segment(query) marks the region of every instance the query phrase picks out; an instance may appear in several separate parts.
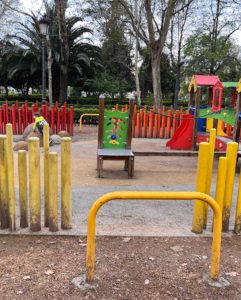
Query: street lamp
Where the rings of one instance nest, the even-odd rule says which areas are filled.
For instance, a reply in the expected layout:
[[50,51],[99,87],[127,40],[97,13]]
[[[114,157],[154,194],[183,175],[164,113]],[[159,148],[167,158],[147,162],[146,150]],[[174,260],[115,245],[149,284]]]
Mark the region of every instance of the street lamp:
[[42,102],[45,102],[46,100],[46,87],[45,70],[45,54],[46,42],[46,38],[48,31],[49,23],[47,18],[45,14],[39,21],[40,35],[41,33],[42,43]]

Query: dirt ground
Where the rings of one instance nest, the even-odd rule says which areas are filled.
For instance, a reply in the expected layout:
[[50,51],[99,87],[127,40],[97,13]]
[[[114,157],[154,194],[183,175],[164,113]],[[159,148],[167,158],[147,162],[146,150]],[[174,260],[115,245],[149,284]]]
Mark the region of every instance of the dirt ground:
[[[229,236],[222,239],[221,275],[230,282],[230,286],[223,288],[210,287],[203,279],[204,274],[209,273],[211,248],[212,239],[208,237],[133,237],[129,238],[123,237],[97,236],[96,251],[95,280],[97,287],[91,290],[80,290],[70,281],[74,278],[85,272],[86,236],[73,237],[49,236],[7,236],[0,235],[0,299],[92,299],[109,300],[122,299],[129,300],[136,299],[141,300],[152,299],[169,300],[194,299],[241,300],[241,236]],[[104,178],[96,178],[97,127],[85,127],[80,134],[76,129],[75,141],[72,145],[72,170],[73,188],[80,187],[142,185],[182,185],[195,184],[197,157],[136,157],[135,164],[135,175],[134,179],[128,179],[126,172],[122,170],[123,162],[104,162]],[[165,149],[165,141],[155,140],[133,139],[133,151],[160,151]],[[213,181],[216,180],[217,159],[215,160]],[[54,146],[50,150],[60,153],[60,146]],[[236,185],[238,181],[238,174],[236,174]]]
[[241,262],[241,237],[224,238],[222,247],[221,270],[222,274],[229,282],[231,286],[224,288],[217,288],[211,287],[203,280],[203,276],[209,272],[211,244],[211,238],[145,238],[97,237],[96,250],[95,281],[98,285],[95,289],[81,290],[71,283],[72,279],[85,272],[85,259],[86,241],[85,237],[15,237],[0,236],[0,299],[96,299],[100,300],[115,299],[156,299],[161,300],[178,299],[210,299],[214,300],[241,299],[241,274],[240,270]]

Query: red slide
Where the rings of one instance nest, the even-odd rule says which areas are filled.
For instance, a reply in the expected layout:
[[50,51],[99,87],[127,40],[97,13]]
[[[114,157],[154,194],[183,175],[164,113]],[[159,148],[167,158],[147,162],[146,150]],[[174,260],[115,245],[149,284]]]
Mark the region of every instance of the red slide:
[[182,150],[188,150],[192,149],[192,140],[193,132],[194,120],[194,116],[190,114],[187,114],[182,116],[182,121],[180,126],[179,126],[171,140],[169,140],[166,144],[166,146],[170,147],[171,149]]

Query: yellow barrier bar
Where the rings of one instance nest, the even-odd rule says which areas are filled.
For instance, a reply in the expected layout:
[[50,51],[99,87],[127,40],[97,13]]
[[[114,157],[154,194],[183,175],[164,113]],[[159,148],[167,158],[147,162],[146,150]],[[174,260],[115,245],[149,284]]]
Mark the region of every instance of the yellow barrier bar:
[[234,142],[229,142],[231,143],[228,143],[226,156],[227,158],[227,173],[225,187],[224,203],[223,208],[223,231],[226,232],[229,230],[229,225],[230,213],[232,201],[233,187],[234,183],[235,173],[237,158],[238,144]]
[[220,261],[221,235],[222,220],[222,216],[220,208],[216,201],[208,195],[202,193],[194,192],[159,192],[141,191],[135,192],[123,191],[119,191],[106,194],[99,198],[92,206],[89,212],[88,221],[87,245],[86,262],[86,280],[89,282],[93,281],[94,275],[95,246],[95,239],[96,217],[97,213],[101,206],[108,202],[112,200],[180,200],[193,200],[197,199],[206,203],[212,207],[214,215],[214,223],[213,238],[212,247],[211,268],[210,275],[212,279],[217,280],[219,275]]
[[48,156],[49,152],[49,125],[47,124],[44,125],[43,134],[44,132],[43,136],[44,156],[44,226],[47,227],[49,226],[49,160]]
[[0,135],[0,213],[1,229],[5,229],[9,228],[9,213],[8,194],[8,184],[7,167],[6,148],[7,150],[6,135]]
[[64,229],[71,229],[72,227],[72,212],[71,191],[71,181],[72,183],[71,176],[71,138],[66,137],[61,139],[61,228]]
[[239,184],[238,195],[236,207],[235,224],[234,228],[234,232],[237,234],[241,232],[241,174],[240,172]]
[[7,171],[8,181],[8,191],[9,211],[9,227],[10,231],[14,231],[16,230],[15,209],[15,196],[14,175],[14,169],[13,148],[13,139],[12,124],[7,124],[6,127],[6,132],[7,140],[6,138],[7,148],[7,153],[6,151],[7,159],[7,167],[8,173]]
[[[207,178],[208,168],[210,153],[210,147],[211,147],[209,143],[203,142],[204,143],[200,143],[199,149],[198,164],[197,174],[196,185],[196,190],[197,192],[206,193],[207,187]],[[205,210],[204,207],[204,203],[201,201],[196,201],[194,207],[193,219],[192,226],[192,232],[197,233],[201,233],[203,232],[204,222],[204,214]]]
[[49,230],[53,232],[58,231],[58,157],[57,153],[53,152],[50,152],[49,155],[49,206],[49,212],[48,210],[49,216]]
[[84,116],[99,116],[99,114],[83,114],[80,116],[79,123],[79,128],[81,131],[82,127],[82,120]]
[[20,217],[20,228],[24,228],[28,227],[28,205],[27,186],[27,153],[25,150],[21,150],[19,151],[18,152],[18,165],[19,185],[19,197]]
[[29,194],[30,202],[30,230],[34,232],[42,230],[41,229],[41,219],[40,208],[41,210],[40,203],[40,153],[39,138],[35,137],[33,137],[28,139],[29,161],[29,186],[30,190]]
[[[215,128],[211,128],[210,131],[210,137],[209,141],[210,145],[210,150],[208,166],[207,177],[207,188],[205,192],[206,194],[210,195],[211,186],[212,180],[213,162],[214,156],[215,147],[216,135],[216,130]],[[204,224],[203,228],[206,229],[207,225],[208,211],[208,205],[206,204],[204,204]]]

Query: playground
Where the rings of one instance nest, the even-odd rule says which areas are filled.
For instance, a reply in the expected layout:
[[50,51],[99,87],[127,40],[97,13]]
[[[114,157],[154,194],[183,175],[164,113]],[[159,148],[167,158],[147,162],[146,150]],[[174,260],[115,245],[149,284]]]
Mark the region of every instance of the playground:
[[[37,297],[48,299],[127,299],[238,299],[240,292],[240,238],[229,233],[223,233],[221,259],[221,274],[231,285],[224,288],[215,288],[208,285],[202,277],[209,272],[212,237],[211,229],[212,213],[209,214],[208,230],[200,237],[191,232],[193,202],[159,201],[143,202],[133,201],[123,204],[123,200],[108,204],[100,210],[97,220],[96,259],[95,281],[98,286],[81,290],[71,281],[85,272],[86,240],[87,214],[92,203],[100,196],[107,192],[119,190],[158,190],[162,191],[185,190],[195,190],[197,166],[197,157],[189,157],[135,156],[135,177],[129,180],[123,168],[123,162],[105,162],[104,178],[96,178],[96,151],[98,139],[96,126],[86,126],[80,133],[77,127],[72,144],[72,179],[73,229],[62,231],[52,234],[45,228],[34,236],[29,234],[29,229],[19,229],[19,221],[17,217],[17,233],[24,233],[20,236],[9,236],[9,231],[2,230],[0,239],[1,265],[1,283],[0,292],[8,299],[31,299]],[[134,139],[132,143],[133,152],[144,151],[157,152],[165,148],[166,140],[154,139]],[[236,171],[234,194],[234,200],[237,196],[239,175]],[[216,181],[217,159],[214,159],[213,181]],[[56,145],[50,149],[60,154],[60,146]],[[230,227],[233,227],[234,221],[231,217]],[[214,185],[211,190],[212,196],[215,191]],[[67,235],[59,237],[55,234]]]

